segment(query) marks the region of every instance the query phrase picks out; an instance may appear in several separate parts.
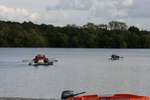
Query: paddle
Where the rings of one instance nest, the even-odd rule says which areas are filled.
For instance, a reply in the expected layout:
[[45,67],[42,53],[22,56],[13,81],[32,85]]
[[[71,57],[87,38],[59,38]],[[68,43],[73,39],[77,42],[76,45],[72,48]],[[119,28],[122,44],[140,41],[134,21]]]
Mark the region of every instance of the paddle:
[[26,63],[31,61],[32,60],[28,60],[26,59],[21,61],[24,63]]
[[69,90],[64,91],[62,92],[61,99],[66,99],[71,97],[78,96],[78,95],[86,93],[87,92],[82,92],[74,94],[73,91]]

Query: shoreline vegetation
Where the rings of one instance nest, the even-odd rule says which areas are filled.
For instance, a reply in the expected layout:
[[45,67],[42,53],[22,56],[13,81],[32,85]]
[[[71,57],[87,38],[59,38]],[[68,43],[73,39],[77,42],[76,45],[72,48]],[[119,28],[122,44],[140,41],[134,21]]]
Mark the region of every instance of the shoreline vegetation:
[[112,21],[107,24],[101,24],[97,25],[93,23],[88,23],[82,26],[73,25],[69,25],[63,26],[62,27],[58,26],[42,24],[41,25],[35,24],[31,22],[26,22],[20,23],[16,22],[4,21],[0,21],[0,47],[28,47],[32,47],[36,48],[40,47],[47,48],[150,48],[150,31],[142,30],[141,31],[138,27],[132,26],[127,26],[127,24],[123,22],[116,21]]

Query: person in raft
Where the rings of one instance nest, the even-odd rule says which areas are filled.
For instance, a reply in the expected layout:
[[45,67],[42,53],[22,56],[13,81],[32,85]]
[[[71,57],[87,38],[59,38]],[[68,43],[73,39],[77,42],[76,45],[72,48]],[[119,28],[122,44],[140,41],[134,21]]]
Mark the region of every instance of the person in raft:
[[33,58],[34,63],[47,63],[49,61],[47,57],[44,55],[37,54],[39,55],[35,56],[34,60]]

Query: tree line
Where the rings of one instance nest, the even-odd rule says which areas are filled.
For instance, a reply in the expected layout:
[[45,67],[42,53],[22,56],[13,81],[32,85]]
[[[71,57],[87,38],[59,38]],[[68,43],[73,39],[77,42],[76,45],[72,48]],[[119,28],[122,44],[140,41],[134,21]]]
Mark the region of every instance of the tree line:
[[128,27],[126,23],[117,21],[112,21],[107,24],[103,24],[97,25],[93,23],[86,23],[88,24],[82,26],[72,25],[67,25],[62,27],[58,26],[42,24],[41,25],[35,24],[31,22],[26,22],[20,23],[16,22],[4,21],[0,21],[0,47],[42,47],[63,48],[150,48],[150,32],[148,31],[141,30],[137,27],[133,26]]

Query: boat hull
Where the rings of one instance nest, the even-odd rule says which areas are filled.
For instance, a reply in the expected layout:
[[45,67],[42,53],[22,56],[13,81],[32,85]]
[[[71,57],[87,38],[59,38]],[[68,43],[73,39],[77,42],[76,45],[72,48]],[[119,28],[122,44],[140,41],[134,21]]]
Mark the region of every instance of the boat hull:
[[116,95],[108,96],[107,95],[105,96],[92,95],[78,96],[73,98],[69,98],[66,100],[150,100],[150,97],[148,96],[141,96],[129,94],[114,94]]
[[54,64],[54,62],[50,62],[46,63],[29,63],[30,66],[49,66]]

